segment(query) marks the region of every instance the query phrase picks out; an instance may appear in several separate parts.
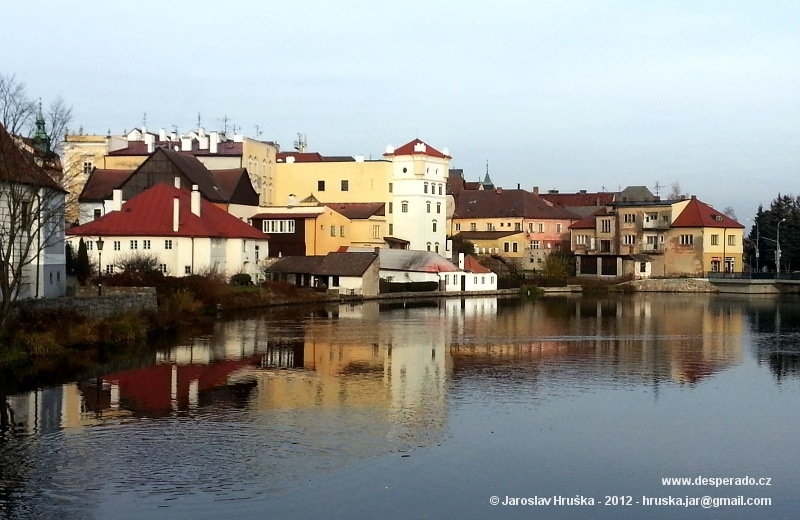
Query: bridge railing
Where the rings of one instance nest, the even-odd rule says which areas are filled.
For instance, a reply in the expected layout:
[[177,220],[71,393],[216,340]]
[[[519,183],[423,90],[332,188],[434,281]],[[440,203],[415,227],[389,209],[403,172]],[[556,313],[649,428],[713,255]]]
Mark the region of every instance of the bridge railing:
[[705,273],[709,279],[728,279],[759,280],[800,280],[800,272],[786,273],[764,272],[752,271],[744,272],[727,272],[712,271]]

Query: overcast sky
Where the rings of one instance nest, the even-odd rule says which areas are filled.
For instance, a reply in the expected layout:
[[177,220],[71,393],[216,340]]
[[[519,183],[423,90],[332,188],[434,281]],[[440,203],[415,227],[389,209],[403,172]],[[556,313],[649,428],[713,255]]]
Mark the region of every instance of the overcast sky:
[[121,2],[8,0],[2,7],[0,71],[25,82],[30,94],[47,102],[60,95],[73,107],[73,130],[81,126],[86,133],[120,133],[146,122],[149,129],[194,129],[199,115],[206,130],[221,129],[225,116],[247,136],[278,142],[283,150],[290,150],[298,132],[305,132],[310,150],[330,155],[363,155],[379,159],[388,144],[398,146],[417,137],[454,156],[450,167],[463,168],[468,181],[483,177],[487,161],[493,182],[507,188],[609,191],[628,185],[662,186],[664,196],[673,184],[720,209],[731,205],[744,225],[760,203],[766,206],[780,193],[800,194],[800,1],[500,1],[400,2],[144,1]]

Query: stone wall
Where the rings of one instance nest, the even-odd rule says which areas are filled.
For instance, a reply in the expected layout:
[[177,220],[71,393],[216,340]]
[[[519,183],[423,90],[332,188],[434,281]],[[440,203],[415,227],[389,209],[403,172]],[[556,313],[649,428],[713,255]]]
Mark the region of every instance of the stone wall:
[[718,292],[718,288],[707,280],[692,278],[671,278],[667,279],[643,279],[625,283],[634,287],[639,292],[676,292],[689,293]]
[[157,312],[157,297],[155,288],[103,287],[103,296],[97,296],[96,287],[92,295],[32,300],[24,300],[17,302],[16,306],[21,309],[46,310],[69,310],[94,319],[101,319],[125,312]]

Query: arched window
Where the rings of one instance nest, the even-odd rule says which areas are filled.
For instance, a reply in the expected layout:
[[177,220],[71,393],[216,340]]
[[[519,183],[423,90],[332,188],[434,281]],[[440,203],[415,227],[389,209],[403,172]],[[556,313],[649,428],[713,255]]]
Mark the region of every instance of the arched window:
[[427,203],[426,201],[426,209],[427,213],[430,213],[431,211],[431,204],[429,200]]
[[437,222],[438,221],[434,220],[432,222],[432,231],[435,232],[437,231]]

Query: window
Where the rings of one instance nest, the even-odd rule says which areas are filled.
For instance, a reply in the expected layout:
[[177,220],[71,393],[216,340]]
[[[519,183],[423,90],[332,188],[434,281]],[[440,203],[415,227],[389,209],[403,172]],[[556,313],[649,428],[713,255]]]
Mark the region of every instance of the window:
[[372,227],[373,232],[372,233],[372,238],[375,239],[379,239],[380,237],[380,225],[375,223]]
[[636,243],[636,236],[631,234],[627,234],[629,235],[624,235],[623,241],[625,245],[635,245]]
[[456,223],[455,225],[455,229],[456,231],[460,231],[461,229],[461,225],[460,223]]
[[393,183],[389,183],[388,186],[388,191],[389,193],[393,193]]
[[436,213],[439,214],[441,213],[441,203],[438,203],[437,201],[436,208]]
[[131,240],[130,243],[130,249],[133,250],[134,250],[138,249],[138,241],[136,240]]
[[436,242],[435,245],[435,252],[438,253],[439,253],[439,249],[440,245],[439,242]]
[[544,223],[538,223],[538,231],[539,233],[543,233],[545,231],[545,227]]
[[94,242],[91,240],[87,240],[84,242],[86,247],[87,251],[89,251],[93,250],[93,246]]
[[149,240],[143,240],[143,249],[148,250],[152,249],[151,248],[151,241]]
[[167,250],[171,250],[173,246],[172,241],[171,239],[167,239],[166,241],[165,239],[165,249]]
[[429,242],[427,242],[427,251],[431,251],[431,243]]
[[94,209],[94,220],[96,220],[100,218],[101,216],[101,209]]
[[522,229],[522,223],[517,222],[516,224],[515,222],[515,231],[521,231]]
[[242,241],[242,252],[247,252],[247,242],[244,238]]
[[331,237],[335,237],[336,235],[336,227],[335,225],[331,225],[330,228],[330,235]]
[[601,232],[604,233],[610,233],[611,231],[611,219],[601,219]]
[[319,180],[317,184],[318,184],[317,190],[320,191],[325,191],[325,181],[323,180]]
[[581,245],[586,245],[588,242],[588,235],[576,235],[576,244]]
[[341,225],[339,229],[340,231],[340,237],[344,237],[345,235],[345,226]]
[[408,202],[406,201],[402,201],[401,204],[401,212],[403,213],[407,213],[408,211]]
[[390,223],[388,233],[389,231],[389,236],[392,236],[393,234],[393,223]]
[[427,194],[428,192],[428,184],[426,181],[424,184],[424,193]]
[[623,221],[626,223],[635,223],[636,219],[636,215],[627,213],[623,215]]
[[159,265],[159,271],[164,274],[168,273],[167,272],[167,265],[162,263],[160,264]]
[[114,241],[113,246],[114,251],[120,251],[121,249],[121,241]]
[[710,237],[710,242],[712,246],[720,245],[719,244],[719,235],[715,234],[712,234]]
[[643,262],[640,262],[640,273],[645,273],[646,271],[646,267],[647,263],[645,261],[641,261]]
[[517,242],[513,242],[512,245],[512,252],[517,253],[518,251],[518,244]]
[[727,246],[735,246],[736,244],[735,239],[735,235],[730,235],[726,238],[728,238],[727,244],[729,245]]
[[427,201],[429,202],[426,202],[426,211],[427,213],[431,213],[431,202]]
[[693,235],[683,234],[685,235],[680,235],[680,244],[686,246],[693,246]]
[[530,248],[534,250],[536,250],[540,249],[540,241],[536,240],[530,242]]
[[471,223],[470,226],[470,230],[473,231],[477,231],[477,223]]
[[438,194],[441,195],[443,194],[443,185],[440,184],[438,188]]
[[342,180],[341,183],[341,191],[349,191],[349,181],[347,180]]
[[260,251],[260,247],[259,245],[255,245],[254,248],[254,253],[255,261],[257,262],[259,261]]
[[388,213],[393,213],[393,202],[389,202],[388,205]]
[[84,161],[83,164],[83,174],[86,175],[90,174],[93,168],[93,163],[90,161]]
[[487,231],[493,231],[494,229],[493,224],[491,223],[487,223]]
[[114,273],[114,266],[112,265],[106,265],[105,268],[105,273],[109,275]]
[[609,240],[601,240],[601,246],[600,251],[605,253],[609,253],[611,250],[611,241]]
[[556,230],[559,234],[563,232],[563,224],[561,223],[557,223],[556,226]]
[[185,275],[189,275],[192,274],[192,269],[190,265],[185,265],[184,273]]
[[510,245],[509,242],[504,242],[504,252],[508,253],[510,249]]
[[281,220],[264,220],[262,223],[262,230],[264,233],[279,234],[290,234],[295,232],[295,219]]
[[432,232],[437,232],[437,222],[435,219],[432,223]]

